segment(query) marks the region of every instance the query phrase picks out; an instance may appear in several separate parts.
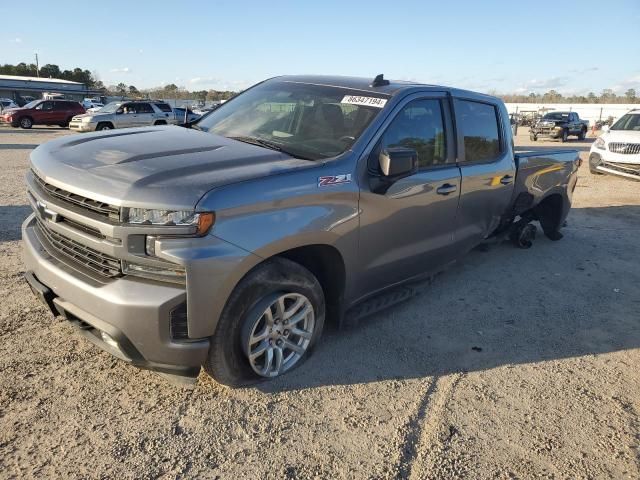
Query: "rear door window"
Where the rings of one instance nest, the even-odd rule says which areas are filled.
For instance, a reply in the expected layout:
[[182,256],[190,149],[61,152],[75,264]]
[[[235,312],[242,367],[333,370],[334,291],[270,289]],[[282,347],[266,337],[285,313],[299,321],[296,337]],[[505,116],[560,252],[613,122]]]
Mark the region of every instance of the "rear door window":
[[138,103],[136,106],[137,113],[141,114],[154,113],[154,111],[149,103]]
[[155,106],[163,112],[166,112],[171,113],[172,109],[171,108],[168,104],[160,103],[156,103]]
[[456,118],[456,124],[463,143],[464,151],[464,161],[480,163],[496,160],[501,152],[501,143],[498,112],[494,105],[475,101],[463,100],[456,100],[455,104]]

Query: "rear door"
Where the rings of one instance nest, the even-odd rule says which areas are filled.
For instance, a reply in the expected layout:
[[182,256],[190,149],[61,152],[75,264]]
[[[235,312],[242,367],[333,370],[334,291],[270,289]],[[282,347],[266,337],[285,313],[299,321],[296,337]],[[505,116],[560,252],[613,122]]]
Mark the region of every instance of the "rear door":
[[502,216],[510,206],[516,172],[512,143],[506,109],[500,105],[474,99],[456,98],[454,102],[456,127],[458,138],[459,162],[462,177],[460,202],[456,222],[456,241],[461,253],[470,249],[489,236],[497,227]]
[[153,125],[156,119],[155,116],[155,112],[149,103],[137,103],[136,108],[137,114],[135,120],[135,126],[146,126]]
[[[444,93],[413,94],[398,105],[383,126],[373,148],[367,155],[367,169],[365,177],[361,182],[360,205],[360,233],[359,260],[362,273],[357,288],[357,296],[361,296],[409,278],[429,272],[453,259],[455,255],[453,239],[460,186],[460,172],[455,160],[455,140],[448,101]],[[383,148],[402,147],[414,149],[418,154],[419,169],[417,173],[387,184],[379,171],[378,155]]]
[[53,111],[56,123],[62,124],[66,124],[68,119],[74,115],[71,109],[71,102],[61,101],[54,101],[54,107]]

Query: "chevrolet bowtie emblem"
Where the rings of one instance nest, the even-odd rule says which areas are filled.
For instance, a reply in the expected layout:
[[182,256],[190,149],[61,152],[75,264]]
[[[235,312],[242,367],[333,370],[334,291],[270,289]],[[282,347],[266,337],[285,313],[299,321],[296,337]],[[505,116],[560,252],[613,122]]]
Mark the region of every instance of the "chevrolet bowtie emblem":
[[37,201],[37,210],[41,218],[51,220],[49,221],[55,222],[59,222],[59,214],[47,208],[46,204],[40,201]]

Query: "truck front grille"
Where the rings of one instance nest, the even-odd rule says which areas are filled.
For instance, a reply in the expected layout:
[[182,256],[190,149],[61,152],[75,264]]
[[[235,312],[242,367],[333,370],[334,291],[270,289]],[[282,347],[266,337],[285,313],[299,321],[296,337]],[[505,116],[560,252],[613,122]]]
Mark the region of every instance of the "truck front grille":
[[54,186],[46,182],[33,172],[34,177],[38,185],[43,191],[56,198],[68,204],[72,204],[83,208],[104,217],[118,222],[120,218],[120,211],[119,207],[85,197]]
[[640,154],[640,143],[613,142],[608,144],[610,152],[621,154]]
[[122,276],[120,260],[85,246],[48,228],[44,223],[38,220],[36,226],[36,230],[42,243],[52,256],[57,257],[63,257],[102,276],[111,278]]

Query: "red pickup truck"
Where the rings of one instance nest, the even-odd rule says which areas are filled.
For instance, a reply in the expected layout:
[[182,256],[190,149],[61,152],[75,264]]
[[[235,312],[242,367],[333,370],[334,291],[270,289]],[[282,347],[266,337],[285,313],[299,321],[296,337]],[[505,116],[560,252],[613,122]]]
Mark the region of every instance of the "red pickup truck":
[[0,117],[0,122],[10,124],[14,127],[18,127],[28,129],[37,124],[44,125],[58,125],[62,127],[67,127],[72,117],[76,115],[85,113],[85,109],[80,103],[67,100],[35,100],[20,108],[5,110]]

